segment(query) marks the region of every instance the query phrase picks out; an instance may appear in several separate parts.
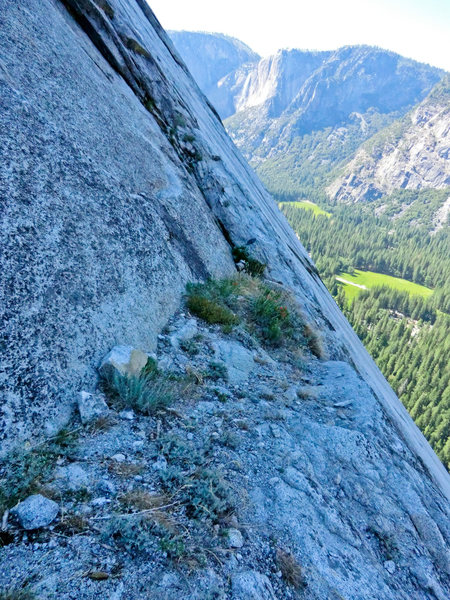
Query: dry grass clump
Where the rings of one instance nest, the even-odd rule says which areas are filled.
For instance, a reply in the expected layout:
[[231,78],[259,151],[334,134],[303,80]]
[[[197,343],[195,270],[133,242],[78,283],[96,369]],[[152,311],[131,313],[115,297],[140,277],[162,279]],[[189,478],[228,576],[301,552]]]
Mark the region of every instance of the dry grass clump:
[[59,533],[70,536],[79,534],[88,531],[90,528],[89,520],[85,516],[72,513],[67,513],[62,515],[62,517],[55,529]]
[[292,553],[284,551],[279,547],[276,552],[276,563],[279,570],[281,571],[283,578],[288,584],[297,589],[306,586],[302,572],[302,568]]
[[141,511],[156,509],[170,503],[169,497],[163,494],[153,494],[143,489],[134,489],[123,494],[119,499],[121,503],[130,508],[134,508]]
[[307,340],[308,346],[313,355],[320,359],[326,359],[326,353],[324,345],[323,340],[316,329],[309,324],[304,324],[304,335]]
[[161,528],[175,534],[177,530],[177,525],[175,519],[169,513],[166,508],[168,505],[172,504],[171,499],[166,494],[153,494],[143,489],[136,489],[125,493],[119,499],[121,503],[128,508],[137,510],[139,512],[145,512],[145,516]]
[[103,431],[107,431],[117,424],[118,420],[114,415],[110,414],[104,414],[91,421],[88,425],[89,432],[95,434]]
[[118,462],[113,460],[109,463],[108,467],[108,471],[120,477],[127,478],[132,477],[139,474],[144,470],[144,466],[139,464],[128,462]]
[[300,388],[297,390],[297,395],[300,399],[305,400],[316,400],[318,397],[318,392],[316,388],[314,387],[309,386],[305,386]]

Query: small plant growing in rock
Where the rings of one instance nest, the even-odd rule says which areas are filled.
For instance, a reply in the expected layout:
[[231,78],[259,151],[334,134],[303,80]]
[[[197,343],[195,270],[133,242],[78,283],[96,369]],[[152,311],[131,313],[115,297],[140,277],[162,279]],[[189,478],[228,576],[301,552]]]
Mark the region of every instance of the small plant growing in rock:
[[192,475],[187,483],[184,495],[184,502],[188,516],[199,518],[208,518],[214,521],[223,516],[232,512],[234,507],[231,495],[231,490],[217,470],[200,468]]
[[256,277],[262,277],[267,265],[259,261],[250,255],[248,249],[244,246],[233,247],[232,253],[235,263],[244,262],[244,270],[250,275]]
[[54,467],[59,456],[66,456],[72,452],[76,443],[77,431],[62,430],[58,435],[28,450],[16,450],[11,452],[0,463],[0,515],[13,506],[28,496],[41,490],[43,483]]
[[55,528],[55,531],[62,534],[66,536],[71,536],[86,532],[90,529],[89,520],[84,516],[79,514],[71,513],[65,513]]
[[324,346],[323,341],[316,329],[314,329],[310,324],[305,324],[303,333],[306,338],[308,346],[311,352],[318,358],[325,358],[326,353]]
[[398,557],[398,552],[399,552],[397,543],[393,535],[387,532],[380,529],[379,527],[370,525],[367,530],[370,533],[377,539],[381,551],[385,560],[392,560]]
[[111,19],[115,18],[114,17],[114,10],[107,0],[95,0],[96,3],[98,7],[102,9],[105,14]]
[[188,380],[181,380],[172,375],[163,373],[158,370],[155,361],[149,359],[141,374],[136,376],[122,375],[116,372],[111,376],[103,379],[102,386],[105,392],[118,408],[131,408],[145,415],[152,415],[157,411],[170,405],[178,395],[186,391],[190,384]]
[[123,478],[129,478],[137,475],[143,471],[143,465],[129,462],[122,462],[110,461],[108,468],[109,472]]
[[112,542],[119,548],[124,550],[132,555],[154,552],[157,547],[157,541],[154,534],[152,521],[146,514],[140,515],[126,515],[115,515],[105,523],[102,533],[102,537],[108,542]]
[[[321,359],[324,355],[324,349],[319,335],[305,320],[294,298],[280,286],[276,286],[265,282],[258,277],[241,274],[234,278],[217,281],[211,280],[203,284],[191,284],[187,286],[187,307],[197,316],[210,323],[221,323],[225,332],[229,332],[233,325],[240,323],[250,333],[268,346],[285,346],[291,350],[308,349]],[[242,256],[240,248],[237,258]]]
[[[164,487],[171,497],[185,507],[186,513],[189,517],[194,518],[216,520],[220,517],[233,511],[234,502],[230,487],[225,481],[218,470],[203,467],[206,459],[203,453],[197,451],[193,444],[185,441],[174,435],[168,435],[160,440],[160,451],[165,457],[169,465],[166,470],[161,472],[161,479]],[[202,447],[203,452],[207,452],[208,448]]]
[[174,518],[167,510],[167,506],[173,504],[171,499],[167,495],[151,493],[144,489],[134,489],[122,495],[119,499],[120,503],[129,509],[133,509],[146,514],[148,518],[152,520],[154,524],[166,533],[176,534],[178,530],[177,524]]
[[231,326],[236,325],[239,321],[238,317],[230,310],[217,302],[199,294],[192,293],[188,296],[187,305],[190,312],[210,324],[218,324]]
[[210,361],[208,365],[208,369],[204,375],[207,378],[215,380],[222,379],[227,379],[227,373],[226,366],[222,362],[214,361]]
[[177,536],[173,537],[165,536],[159,540],[159,545],[161,550],[167,554],[167,556],[173,560],[181,559],[186,553],[186,547],[185,543],[181,537]]
[[281,573],[283,578],[288,584],[297,589],[304,587],[305,583],[300,564],[298,562],[292,553],[284,551],[279,547],[276,552],[276,564]]
[[132,38],[126,38],[125,40],[125,44],[128,49],[130,49],[137,54],[143,56],[147,58],[150,58],[150,53],[136,40]]
[[200,350],[199,342],[202,336],[198,335],[192,339],[188,340],[184,340],[180,342],[180,348],[185,352],[191,356],[195,356],[195,355],[199,354]]
[[187,133],[185,134],[184,134],[182,139],[183,139],[184,142],[190,143],[194,142],[196,138],[195,137],[193,134],[189,134]]
[[230,431],[226,431],[219,439],[219,442],[223,445],[230,448],[234,450],[238,448],[240,444],[240,440],[239,436],[235,433]]
[[278,344],[286,337],[291,337],[293,332],[293,325],[290,313],[288,309],[282,302],[282,293],[268,288],[262,290],[255,299],[252,306],[253,317],[256,324],[263,339],[273,344]]

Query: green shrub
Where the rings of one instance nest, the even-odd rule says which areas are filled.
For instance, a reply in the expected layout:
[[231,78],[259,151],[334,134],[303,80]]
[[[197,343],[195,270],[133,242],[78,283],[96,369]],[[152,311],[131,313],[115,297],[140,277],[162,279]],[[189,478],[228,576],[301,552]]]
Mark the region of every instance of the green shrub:
[[186,509],[188,515],[196,518],[208,518],[215,520],[233,511],[233,504],[230,487],[224,480],[221,475],[217,470],[209,469],[198,469],[190,479],[184,492]]
[[73,451],[77,436],[77,431],[62,430],[57,436],[29,450],[15,450],[9,453],[0,463],[0,514],[28,496],[41,490],[42,483],[54,468],[58,457],[66,455]]
[[183,141],[186,142],[190,143],[194,142],[196,138],[195,137],[193,134],[189,134],[187,133],[183,135]]
[[183,351],[192,356],[199,354],[200,350],[200,347],[198,342],[202,339],[202,335],[197,335],[193,338],[188,340],[182,340],[180,343],[180,347]]
[[[321,338],[314,328],[307,324],[295,299],[292,295],[280,286],[276,287],[265,282],[260,278],[244,274],[240,274],[234,278],[216,281],[211,280],[201,284],[187,284],[187,305],[191,312],[209,323],[222,323],[224,333],[228,333],[234,325],[241,323],[247,331],[267,345],[288,347],[292,351],[303,349],[308,350],[318,357],[323,358],[325,354]],[[241,254],[237,252],[236,257],[241,258]],[[241,252],[241,247],[234,250]]]
[[154,552],[156,542],[153,529],[153,522],[146,514],[136,515],[129,515],[117,515],[107,520],[102,532],[103,539],[108,542],[112,542],[119,548],[133,555],[144,553]]
[[252,257],[245,246],[239,246],[233,248],[232,253],[235,263],[242,261],[244,262],[244,270],[249,274],[255,277],[261,277],[264,273],[265,269],[267,265],[263,263]]
[[167,554],[168,557],[174,560],[182,558],[186,553],[186,545],[181,536],[165,536],[160,539],[159,542],[160,549]]
[[125,40],[125,44],[128,49],[130,49],[137,54],[138,54],[147,58],[150,58],[150,54],[139,42],[132,38],[126,38]]
[[197,294],[188,296],[187,305],[191,313],[199,317],[210,324],[219,324],[232,326],[237,324],[239,320],[236,315],[227,308],[208,298]]
[[293,327],[290,314],[287,308],[282,302],[282,293],[266,288],[261,291],[252,304],[252,311],[255,324],[258,326],[259,332],[263,340],[267,341],[273,344],[279,344],[283,338],[292,336],[293,331]]
[[221,362],[215,361],[210,361],[208,364],[208,368],[203,377],[215,380],[222,379],[227,379],[227,370],[225,364]]
[[172,498],[184,506],[188,516],[192,518],[208,518],[215,520],[233,510],[234,502],[230,487],[224,480],[219,471],[203,467],[207,460],[206,455],[208,451],[208,445],[203,444],[201,453],[196,449],[193,443],[184,440],[175,435],[166,435],[159,441],[159,450],[165,457],[169,465],[167,469],[161,472],[160,477],[165,489]]
[[139,376],[132,376],[122,375],[116,372],[113,375],[103,382],[103,388],[112,401],[121,408],[131,408],[145,415],[150,415],[163,408],[169,406],[180,392],[182,387],[176,379],[168,375],[162,374],[153,366],[148,363]]
[[172,466],[160,474],[164,486],[185,508],[187,516],[191,518],[202,519],[207,518],[214,521],[232,512],[234,505],[230,487],[217,470],[200,467],[191,475],[187,475],[180,467]]

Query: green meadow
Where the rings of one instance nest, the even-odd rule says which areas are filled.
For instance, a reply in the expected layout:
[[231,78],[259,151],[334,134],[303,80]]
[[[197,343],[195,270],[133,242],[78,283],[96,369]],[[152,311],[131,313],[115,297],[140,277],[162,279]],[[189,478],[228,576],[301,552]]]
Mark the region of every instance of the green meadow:
[[337,281],[343,285],[347,299],[351,301],[364,289],[368,289],[385,286],[408,293],[412,295],[419,295],[425,298],[430,296],[433,292],[433,290],[424,286],[410,282],[404,279],[369,271],[354,270],[354,274],[342,273],[336,277]]
[[316,215],[323,215],[327,217],[331,217],[331,213],[328,212],[319,207],[318,205],[312,202],[307,200],[302,201],[284,202],[279,203],[279,208],[281,209],[285,206],[293,206],[293,207],[311,211]]

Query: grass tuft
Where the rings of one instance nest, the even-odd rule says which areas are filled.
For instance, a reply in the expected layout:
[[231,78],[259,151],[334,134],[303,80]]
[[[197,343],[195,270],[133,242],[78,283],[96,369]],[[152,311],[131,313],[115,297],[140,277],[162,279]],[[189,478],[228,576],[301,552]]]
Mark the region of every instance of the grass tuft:
[[125,44],[127,48],[133,51],[133,52],[146,58],[150,58],[150,54],[139,42],[132,38],[126,38],[125,40]]
[[128,478],[133,477],[141,473],[144,469],[143,465],[129,462],[118,462],[113,460],[109,463],[108,468],[109,472],[123,478]]
[[283,550],[278,548],[276,552],[276,563],[278,568],[281,572],[283,578],[288,584],[297,589],[306,586],[300,565],[292,553]]
[[151,415],[173,403],[177,397],[188,389],[192,382],[187,379],[182,379],[158,370],[155,361],[150,359],[139,376],[122,375],[116,372],[103,379],[101,387],[116,407],[120,409],[131,408],[145,415]]
[[292,295],[281,287],[270,284],[257,277],[241,274],[234,278],[217,281],[211,280],[203,284],[188,284],[187,289],[187,305],[191,312],[209,323],[222,323],[225,332],[229,332],[233,324],[241,323],[244,328],[263,343],[270,346],[285,346],[294,351],[302,348],[321,358],[326,355],[320,336],[306,321],[300,310],[297,302]]
[[227,308],[212,300],[200,295],[194,294],[188,297],[187,305],[190,312],[210,324],[221,324],[227,326],[232,326],[237,324],[239,320],[235,314]]

